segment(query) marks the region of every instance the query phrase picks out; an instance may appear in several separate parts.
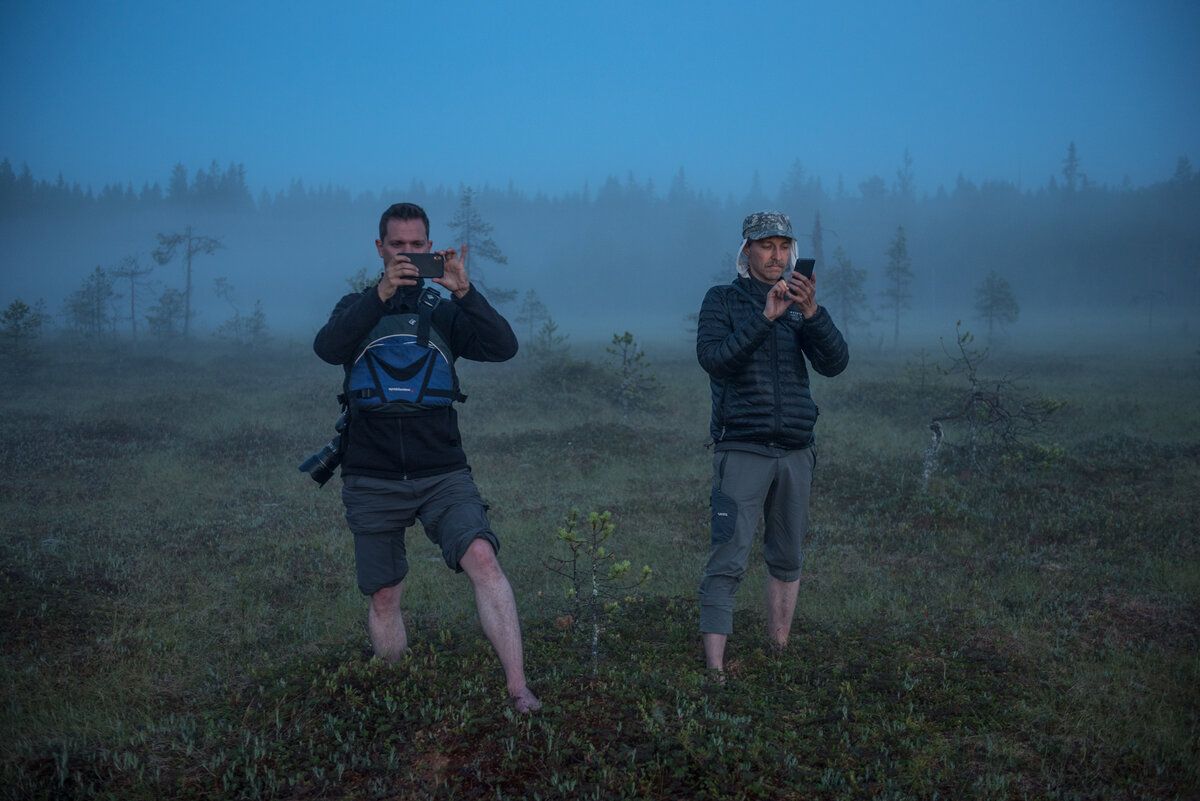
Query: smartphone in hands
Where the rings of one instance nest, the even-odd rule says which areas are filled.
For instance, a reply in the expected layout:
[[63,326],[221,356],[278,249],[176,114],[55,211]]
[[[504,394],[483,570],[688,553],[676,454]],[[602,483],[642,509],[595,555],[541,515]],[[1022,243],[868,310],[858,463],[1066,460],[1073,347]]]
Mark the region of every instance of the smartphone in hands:
[[444,276],[444,257],[439,253],[401,253],[396,256],[405,256],[418,270],[418,276],[422,278],[438,278]]
[[812,279],[815,263],[815,259],[811,258],[806,258],[802,259],[797,259],[793,269],[808,279]]

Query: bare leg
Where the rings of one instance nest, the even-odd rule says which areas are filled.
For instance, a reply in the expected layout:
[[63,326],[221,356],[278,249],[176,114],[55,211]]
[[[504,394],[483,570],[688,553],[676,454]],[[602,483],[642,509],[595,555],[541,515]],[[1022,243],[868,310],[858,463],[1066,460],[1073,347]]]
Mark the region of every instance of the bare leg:
[[520,628],[515,601],[511,586],[502,570],[491,545],[486,540],[476,539],[469,547],[460,564],[473,584],[481,624],[485,634],[495,649],[505,673],[508,692],[518,712],[530,712],[541,708],[541,703],[528,687],[523,667],[523,653]]
[[375,654],[389,662],[396,662],[407,648],[407,637],[400,606],[404,585],[403,581],[394,586],[382,588],[371,596],[368,614],[368,630]]
[[798,595],[799,581],[784,582],[767,575],[767,628],[768,637],[781,647],[786,645],[792,624]]
[[723,658],[728,635],[704,632],[702,636],[707,667],[710,671],[723,672]]

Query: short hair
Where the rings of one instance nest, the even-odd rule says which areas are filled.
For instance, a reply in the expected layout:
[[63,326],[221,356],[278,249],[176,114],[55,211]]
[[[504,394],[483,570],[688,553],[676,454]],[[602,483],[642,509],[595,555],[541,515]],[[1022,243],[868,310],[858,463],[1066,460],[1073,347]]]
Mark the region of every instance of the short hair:
[[388,224],[392,220],[421,220],[424,224],[426,240],[429,238],[430,228],[429,218],[424,210],[418,205],[411,203],[396,203],[387,208],[381,216],[379,226],[379,241],[386,241]]

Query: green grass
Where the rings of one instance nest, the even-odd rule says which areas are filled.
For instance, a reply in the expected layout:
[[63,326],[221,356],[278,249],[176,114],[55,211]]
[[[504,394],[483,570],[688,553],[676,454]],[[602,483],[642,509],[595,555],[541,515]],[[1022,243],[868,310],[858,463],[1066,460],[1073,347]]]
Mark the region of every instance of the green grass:
[[[0,680],[8,689],[0,707],[0,798],[894,798],[1197,798],[1200,785],[1200,421],[1193,409],[1200,383],[1195,356],[1012,354],[994,367],[1067,404],[1037,436],[1046,451],[1000,465],[986,478],[955,456],[956,430],[924,492],[922,472],[928,421],[959,388],[902,354],[856,359],[845,376],[813,380],[822,415],[813,515],[794,637],[782,653],[764,643],[762,564],[755,561],[739,595],[726,684],[711,684],[703,668],[694,598],[708,538],[708,383],[687,351],[648,353],[661,390],[650,408],[626,412],[610,401],[602,357],[546,373],[526,364],[464,365],[462,421],[471,462],[503,544],[501,558],[519,599],[530,679],[547,708],[520,718],[505,705],[502,672],[479,630],[466,580],[447,571],[420,531],[412,532],[406,601],[412,649],[396,667],[371,660],[336,480],[319,490],[295,465],[331,437],[339,373],[297,345],[251,356],[198,350],[168,359],[122,349],[114,356],[54,354],[34,377],[7,377],[0,392]],[[612,551],[655,574],[605,625],[593,656],[588,626],[563,626],[566,581],[548,567],[558,527],[570,509],[613,512]]]

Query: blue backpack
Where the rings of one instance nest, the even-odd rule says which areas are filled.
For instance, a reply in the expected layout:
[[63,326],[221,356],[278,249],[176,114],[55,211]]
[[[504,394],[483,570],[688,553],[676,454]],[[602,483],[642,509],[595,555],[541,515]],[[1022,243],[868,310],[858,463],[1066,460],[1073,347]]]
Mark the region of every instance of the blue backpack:
[[431,314],[442,298],[435,289],[427,288],[420,294],[417,313],[386,314],[365,339],[356,358],[347,374],[344,397],[351,411],[382,411],[400,413],[448,406],[455,401],[465,401],[467,397],[460,392],[454,365],[455,357],[448,344],[431,322]]

